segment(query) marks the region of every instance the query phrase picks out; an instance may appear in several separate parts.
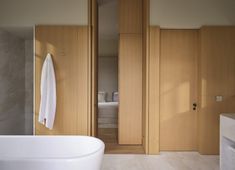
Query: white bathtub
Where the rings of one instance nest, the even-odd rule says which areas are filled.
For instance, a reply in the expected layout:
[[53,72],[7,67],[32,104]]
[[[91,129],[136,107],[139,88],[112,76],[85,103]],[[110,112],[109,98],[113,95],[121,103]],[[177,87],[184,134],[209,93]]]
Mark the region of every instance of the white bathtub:
[[80,136],[0,136],[0,170],[100,170],[102,162],[104,150],[104,143],[100,140],[92,137]]

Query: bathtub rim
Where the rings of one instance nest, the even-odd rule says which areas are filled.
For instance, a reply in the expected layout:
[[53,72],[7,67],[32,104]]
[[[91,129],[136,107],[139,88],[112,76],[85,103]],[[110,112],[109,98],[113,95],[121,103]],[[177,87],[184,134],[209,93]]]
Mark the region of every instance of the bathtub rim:
[[98,153],[99,153],[101,150],[103,154],[104,153],[105,145],[103,141],[98,138],[90,136],[76,135],[38,135],[40,136],[34,135],[4,135],[0,136],[0,141],[2,137],[3,138],[18,138],[16,137],[24,138],[28,138],[33,137],[37,138],[44,137],[59,137],[57,138],[62,137],[62,138],[71,137],[75,137],[89,138],[100,143],[100,147],[96,150],[87,154],[82,155],[78,156],[74,156],[56,157],[19,157],[1,157],[0,155],[0,162],[3,161],[28,161],[63,161],[69,161],[69,162],[74,160],[84,158],[89,157]]

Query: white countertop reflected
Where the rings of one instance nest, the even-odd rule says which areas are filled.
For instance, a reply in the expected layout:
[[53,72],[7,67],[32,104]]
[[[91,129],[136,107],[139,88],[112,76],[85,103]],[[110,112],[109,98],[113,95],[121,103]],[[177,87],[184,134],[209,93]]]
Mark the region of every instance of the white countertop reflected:
[[235,163],[234,165],[235,159],[235,113],[225,113],[220,115],[220,169],[223,170],[234,170],[235,168]]
[[99,101],[98,106],[118,106],[120,104],[117,102],[100,102]]
[[235,113],[224,113],[220,115],[223,115],[221,116],[227,117],[233,119],[235,119]]

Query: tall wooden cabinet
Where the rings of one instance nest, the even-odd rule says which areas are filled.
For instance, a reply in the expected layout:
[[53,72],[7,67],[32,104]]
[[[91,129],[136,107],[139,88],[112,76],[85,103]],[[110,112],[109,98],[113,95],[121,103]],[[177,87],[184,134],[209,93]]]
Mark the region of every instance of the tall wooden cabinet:
[[143,60],[142,43],[142,0],[119,0],[119,32],[120,36],[119,43],[119,91],[120,97],[119,104],[119,134],[118,138],[119,140],[119,144],[142,144],[142,58]]
[[119,89],[120,93],[119,110],[119,144],[141,144],[142,140],[142,98],[142,40],[142,36],[138,34],[120,34],[120,42],[119,65]]

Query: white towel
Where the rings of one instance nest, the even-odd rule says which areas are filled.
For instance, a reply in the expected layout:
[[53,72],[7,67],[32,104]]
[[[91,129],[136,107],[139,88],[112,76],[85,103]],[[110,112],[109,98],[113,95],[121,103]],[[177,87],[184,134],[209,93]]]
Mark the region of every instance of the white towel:
[[47,54],[46,58],[43,64],[41,78],[41,99],[40,106],[39,117],[38,121],[46,126],[47,128],[52,129],[53,127],[55,117],[56,107],[56,82],[54,69],[53,64],[53,62],[50,54]]

